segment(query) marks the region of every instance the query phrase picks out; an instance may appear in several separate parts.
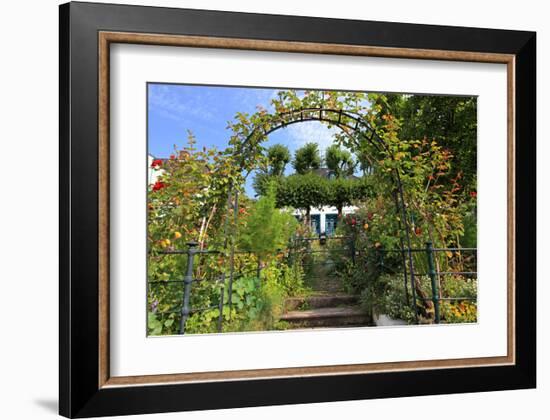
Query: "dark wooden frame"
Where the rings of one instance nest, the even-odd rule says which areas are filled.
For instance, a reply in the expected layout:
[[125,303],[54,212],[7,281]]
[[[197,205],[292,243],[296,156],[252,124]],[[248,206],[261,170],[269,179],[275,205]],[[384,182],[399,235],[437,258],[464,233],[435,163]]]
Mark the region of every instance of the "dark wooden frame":
[[[71,3],[60,6],[60,402],[60,414],[70,417],[81,417],[374,398],[526,388],[535,387],[536,342],[535,337],[535,73],[536,43],[535,33],[528,32],[297,17],[84,3]],[[108,47],[110,42],[121,42],[321,53],[507,63],[509,78],[508,188],[509,206],[509,336],[508,357],[498,360],[478,360],[474,364],[464,360],[412,364],[358,365],[240,372],[236,375],[220,372],[209,375],[122,378],[110,378],[108,370],[108,82]]]

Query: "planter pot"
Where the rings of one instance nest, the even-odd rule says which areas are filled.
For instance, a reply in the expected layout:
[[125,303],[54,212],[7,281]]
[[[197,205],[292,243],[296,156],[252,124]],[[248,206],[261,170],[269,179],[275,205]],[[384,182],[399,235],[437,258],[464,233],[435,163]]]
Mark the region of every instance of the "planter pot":
[[388,326],[407,325],[407,322],[403,320],[399,319],[395,319],[385,314],[383,314],[373,313],[373,320],[375,325],[378,326]]

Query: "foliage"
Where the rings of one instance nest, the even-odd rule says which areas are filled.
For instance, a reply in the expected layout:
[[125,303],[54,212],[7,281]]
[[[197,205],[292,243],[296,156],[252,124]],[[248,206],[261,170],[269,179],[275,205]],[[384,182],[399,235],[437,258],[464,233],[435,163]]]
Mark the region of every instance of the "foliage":
[[266,152],[267,161],[265,162],[267,166],[259,169],[256,174],[253,181],[253,187],[256,192],[256,194],[260,196],[266,194],[270,184],[278,182],[278,179],[283,176],[286,166],[290,161],[290,152],[286,146],[279,144],[275,144],[268,148]]
[[[348,255],[332,253],[337,269],[351,293],[362,293],[364,305],[410,321],[410,311],[404,301],[401,253],[382,252],[403,247],[423,248],[428,240],[437,248],[466,246],[476,248],[476,98],[313,91],[298,92],[280,91],[271,104],[274,112],[261,108],[255,114],[238,113],[229,125],[231,135],[226,150],[207,149],[196,150],[194,137],[190,134],[188,145],[174,152],[170,159],[152,161],[157,180],[148,189],[148,306],[148,330],[152,335],[177,333],[183,285],[175,281],[186,269],[186,258],[160,252],[185,249],[189,240],[199,241],[199,249],[219,250],[220,254],[196,256],[191,308],[213,308],[192,313],[185,328],[189,332],[215,332],[219,311],[216,306],[224,292],[226,303],[228,290],[217,279],[230,272],[230,248],[236,247],[238,251],[233,262],[236,275],[233,290],[234,306],[223,308],[224,330],[277,329],[286,327],[278,319],[284,297],[302,291],[304,275],[301,262],[285,261],[278,249],[285,248],[293,231],[308,237],[307,226],[299,226],[281,207],[305,209],[307,221],[312,207],[336,206],[339,211],[338,233],[350,238],[349,246],[360,251],[351,262]],[[335,144],[327,150],[326,163],[338,179],[328,180],[311,173],[322,165],[317,144],[309,143],[297,151],[292,164],[297,173],[285,178],[284,171],[290,160],[288,149],[278,144],[265,150],[262,145],[270,128],[314,115],[337,118],[340,131],[334,136]],[[475,301],[441,301],[441,314],[445,322],[474,322],[478,313]],[[456,253],[439,253],[435,261],[437,271],[468,271],[476,260]],[[441,281],[442,296],[470,293],[459,297],[475,297],[477,282],[452,276]],[[254,203],[243,194],[245,179],[253,171],[258,171],[253,184],[261,199]],[[356,117],[376,131],[376,138],[366,136],[364,131],[351,129],[356,123]],[[420,276],[414,288],[430,297],[429,280]],[[351,203],[359,208],[354,215],[342,216],[342,208]],[[360,180],[345,179],[354,172],[356,161],[364,174]],[[425,269],[425,258],[419,253],[414,256],[415,267]],[[323,109],[293,114],[290,110]],[[429,314],[428,302],[419,309]]]
[[346,215],[341,218],[337,228],[337,233],[340,235],[354,238],[357,248],[366,250],[370,249],[374,250],[379,248],[388,250],[401,248],[401,239],[400,217],[393,201],[388,197],[379,195],[360,201],[354,201],[357,208],[356,213]]
[[[243,156],[236,157],[227,151],[220,152],[215,149],[196,150],[194,137],[190,134],[188,145],[180,150],[176,150],[169,160],[152,162],[158,179],[150,188],[148,196],[148,244],[150,251],[148,270],[149,291],[148,296],[149,311],[148,330],[150,334],[174,334],[178,331],[183,290],[183,283],[173,281],[181,278],[186,269],[187,256],[163,255],[161,252],[187,248],[186,243],[191,240],[198,241],[200,249],[222,250],[232,243],[226,239],[229,231],[235,236],[242,225],[251,205],[250,201],[244,196],[240,196],[238,212],[239,218],[236,224],[232,212],[227,209],[229,191],[243,184],[244,180],[238,165]],[[228,259],[223,254],[195,257],[194,279],[200,280],[192,284],[191,308],[208,308],[220,302],[220,284],[214,280],[229,272]],[[192,313],[186,324],[186,332],[216,332],[218,309],[214,308]],[[257,267],[257,259],[252,255],[239,255],[235,263],[237,270],[250,270]]]
[[462,247],[469,248],[473,248],[477,247],[477,216],[476,207],[475,203],[469,203],[464,206],[464,211],[462,215],[462,223],[464,227],[464,231],[459,241]]
[[462,220],[460,216],[460,204],[457,193],[461,188],[459,184],[460,174],[457,179],[448,180],[452,156],[448,150],[444,149],[434,141],[420,140],[412,140],[408,142],[401,142],[396,136],[397,122],[390,116],[386,116],[387,130],[386,138],[388,146],[388,151],[380,162],[387,172],[394,172],[399,177],[406,202],[409,206],[409,213],[415,219],[407,221],[416,240],[416,244],[422,244],[429,240],[438,246],[456,244],[456,239],[463,231]]
[[[168,160],[153,162],[152,166],[157,179],[150,187],[148,195],[148,229],[147,234],[149,255],[148,264],[148,302],[150,310],[149,321],[149,333],[171,334],[177,332],[179,320],[179,309],[183,292],[183,284],[174,281],[182,276],[186,269],[187,259],[171,255],[163,255],[162,252],[178,249],[187,249],[186,242],[197,241],[201,249],[207,246],[218,247],[223,246],[222,227],[226,218],[225,204],[230,183],[240,180],[240,174],[235,170],[233,157],[214,149],[196,150],[194,137],[189,133],[188,144],[179,150],[175,150]],[[210,303],[215,297],[215,285],[208,282],[200,282],[194,289],[194,297],[197,304]],[[208,278],[220,272],[213,264],[197,264],[196,278]]]
[[292,207],[306,210],[307,213],[312,208],[320,208],[323,206],[335,206],[341,215],[342,208],[347,205],[351,205],[354,200],[363,199],[372,194],[373,189],[368,179],[338,179],[330,180],[314,174],[296,174],[286,177],[281,177],[274,180],[276,195],[277,207]]
[[267,173],[272,176],[283,176],[286,165],[290,162],[290,153],[287,147],[283,145],[279,144],[275,144],[268,148],[266,153],[268,162],[268,169]]
[[352,176],[354,172],[356,164],[350,152],[341,148],[338,144],[333,144],[326,149],[325,156],[325,161],[328,169],[334,174],[336,178],[340,178]]
[[158,251],[184,247],[189,240],[198,241],[202,249],[208,240],[216,236],[217,230],[223,226],[223,219],[226,215],[225,204],[231,184],[241,182],[241,175],[235,166],[233,157],[214,149],[196,150],[194,137],[190,133],[187,145],[173,154],[161,167],[154,166],[159,177],[155,184],[151,186],[148,196],[148,236],[149,248],[154,254]]
[[282,178],[276,187],[276,199],[278,207],[291,207],[305,210],[308,216],[312,207],[320,207],[329,203],[330,199],[329,183],[327,179],[311,173],[306,174],[297,174]]
[[321,164],[321,160],[317,143],[307,143],[302,147],[295,151],[295,156],[292,164],[297,174],[303,175],[311,172],[314,170],[319,168]]
[[[263,268],[260,277],[254,276],[246,276],[239,279],[233,284],[233,310],[230,318],[228,310],[224,315],[224,331],[253,331],[279,329],[284,329],[284,325],[279,320],[283,310],[285,298],[290,295],[301,292],[303,289],[301,273],[296,277],[292,268],[285,264],[279,258],[270,261]],[[228,297],[226,289],[225,302]]]
[[442,319],[447,323],[473,323],[477,322],[477,305],[469,301],[465,300],[463,301],[457,301],[451,302],[445,301],[441,302],[440,307],[440,311]]
[[[275,208],[274,192],[253,203],[241,195],[239,203],[237,224],[233,219],[233,211],[227,212],[227,194],[231,186],[229,181],[242,182],[241,175],[235,171],[233,157],[213,150],[194,150],[194,140],[191,136],[189,146],[178,152],[168,161],[161,164],[155,161],[155,170],[159,171],[159,180],[151,186],[149,197],[149,245],[152,251],[149,258],[148,332],[153,335],[177,334],[179,327],[184,282],[173,282],[186,271],[187,256],[163,255],[162,251],[187,248],[186,241],[198,239],[200,248],[221,249],[229,245],[224,232],[233,231],[242,247],[246,247],[255,253],[236,253],[234,268],[236,279],[233,285],[234,307],[223,306],[224,330],[234,328],[258,328],[262,322],[266,329],[282,328],[275,317],[283,295],[297,292],[302,289],[303,274],[286,266],[282,261],[282,254],[273,251],[285,247],[297,223],[291,215]],[[229,253],[203,255],[195,258],[194,278],[200,280],[192,284],[191,309],[210,308],[192,312],[186,323],[186,333],[216,333],[219,314],[218,304],[221,297],[221,283],[215,280],[224,275],[229,278]],[[272,280],[260,286],[250,280],[245,280],[241,273],[256,273],[259,267],[263,279],[271,276]],[[227,281],[224,300],[227,304]],[[259,287],[251,292],[252,284]]]
[[369,287],[365,288],[361,294],[360,301],[362,308],[368,313],[384,314],[394,319],[398,319],[403,320],[410,324],[416,323],[414,311],[411,305],[406,303],[406,299],[404,295],[403,277],[385,274],[377,279],[377,281],[369,285]]
[[477,161],[476,151],[477,133],[477,97],[442,96],[412,95],[405,100],[399,102],[398,106],[393,106],[390,112],[402,121],[400,137],[406,139],[418,139],[425,138],[430,141],[435,139],[441,147],[448,149],[454,157],[454,164],[450,171],[451,179],[462,173],[464,185],[475,190],[476,169]]
[[[410,324],[415,323],[415,316],[411,304],[407,304],[407,299],[405,295],[402,275],[388,274],[383,274],[375,281],[370,283],[362,292],[360,301],[363,309],[369,313],[385,314],[392,318],[406,321]],[[440,315],[442,323],[469,323],[477,321],[477,305],[475,300],[477,295],[477,282],[458,277],[454,277],[445,284],[443,292],[444,297],[472,298],[471,299],[445,300],[440,301]],[[428,276],[423,276],[419,279],[420,287],[427,296],[431,297],[431,282]],[[433,306],[428,315],[433,318]],[[418,309],[423,309],[419,304]]]
[[369,178],[357,179],[337,178],[328,182],[328,197],[327,204],[336,207],[338,211],[338,215],[341,216],[342,214],[343,207],[351,205],[355,201],[365,199],[372,195],[373,190]]
[[461,299],[451,301],[445,300],[440,302],[441,317],[446,323],[452,323],[477,322],[477,281],[473,279],[468,279],[458,275],[448,276],[442,281],[442,289],[441,293],[443,297],[458,298],[467,298],[463,300]]
[[279,251],[285,248],[296,229],[297,221],[289,212],[279,210],[275,208],[276,201],[274,188],[270,188],[266,195],[262,196],[252,205],[246,218],[244,227],[241,229],[238,243],[241,249],[252,251],[261,256]]
[[[270,114],[263,110],[253,117],[259,118],[258,127],[265,128],[274,123],[291,122],[295,117],[288,111],[296,109],[324,108],[323,116],[338,116],[340,132],[335,136],[336,143],[355,154],[366,176],[375,178],[378,187],[376,193],[395,201],[396,187],[400,186],[409,217],[405,219],[397,212],[395,216],[401,226],[400,231],[407,229],[412,239],[411,246],[423,246],[428,239],[436,246],[460,246],[460,241],[464,234],[464,218],[465,208],[475,201],[476,193],[472,165],[464,170],[455,164],[455,152],[470,162],[475,156],[475,143],[470,140],[475,136],[476,126],[475,111],[476,99],[472,97],[446,98],[413,95],[381,94],[368,94],[349,92],[305,91],[301,96],[295,91],[280,91],[272,103],[276,113]],[[306,162],[298,165],[299,172],[307,172],[317,166],[318,157],[313,158],[318,152],[316,145],[309,143],[300,152],[303,158],[294,161]],[[347,114],[357,116],[374,129],[379,140],[374,140],[350,128],[356,124]],[[299,208],[309,208],[327,201],[320,197],[318,202]],[[248,117],[247,128],[254,124],[253,118]],[[437,121],[442,121],[442,129],[436,130]],[[459,138],[462,134],[467,141],[462,144]],[[346,110],[346,114],[335,114],[340,109]],[[429,114],[432,110],[435,116],[432,120]],[[401,190],[397,199],[401,202]]]
[[477,280],[469,279],[459,275],[454,275],[450,276],[446,276],[442,282],[442,297],[453,297],[476,298],[477,294]]
[[274,176],[270,175],[267,171],[262,170],[258,170],[255,175],[252,182],[252,186],[257,196],[265,195],[271,185],[275,185],[279,183],[282,177],[278,176]]

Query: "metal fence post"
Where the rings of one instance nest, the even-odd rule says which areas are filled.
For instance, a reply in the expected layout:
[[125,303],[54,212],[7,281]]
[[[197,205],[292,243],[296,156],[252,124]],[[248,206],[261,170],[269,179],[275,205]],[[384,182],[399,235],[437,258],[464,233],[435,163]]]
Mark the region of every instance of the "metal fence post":
[[380,271],[380,275],[381,273],[382,275],[385,270],[384,253],[383,247],[381,246],[376,248],[376,251],[378,263],[378,267]]
[[218,324],[217,326],[218,332],[222,332],[223,312],[224,301],[225,285],[225,271],[222,275],[220,291],[219,307],[218,305],[219,311]]
[[190,297],[191,287],[193,280],[193,269],[194,257],[197,251],[198,242],[192,241],[187,243],[189,248],[187,252],[187,267],[186,274],[184,278],[184,285],[183,304],[181,312],[180,327],[179,334],[185,334],[185,325],[190,313]]
[[351,238],[350,248],[352,263],[355,267],[356,261],[356,249],[355,238],[353,235]]
[[430,242],[426,242],[426,249],[428,264],[428,273],[430,277],[431,282],[432,296],[433,306],[434,304],[435,323],[438,324],[440,323],[440,319],[439,296],[436,275],[433,253],[433,244]]

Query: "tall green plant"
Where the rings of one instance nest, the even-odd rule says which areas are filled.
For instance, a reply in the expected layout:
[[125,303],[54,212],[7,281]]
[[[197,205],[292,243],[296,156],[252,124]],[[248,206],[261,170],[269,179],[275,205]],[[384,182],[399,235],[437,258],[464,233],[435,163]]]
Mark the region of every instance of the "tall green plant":
[[252,206],[246,219],[244,228],[242,228],[239,240],[239,246],[245,250],[249,250],[261,255],[272,254],[285,247],[296,228],[297,222],[295,218],[287,212],[276,208],[275,189],[272,187],[268,189],[267,194],[259,198]]

